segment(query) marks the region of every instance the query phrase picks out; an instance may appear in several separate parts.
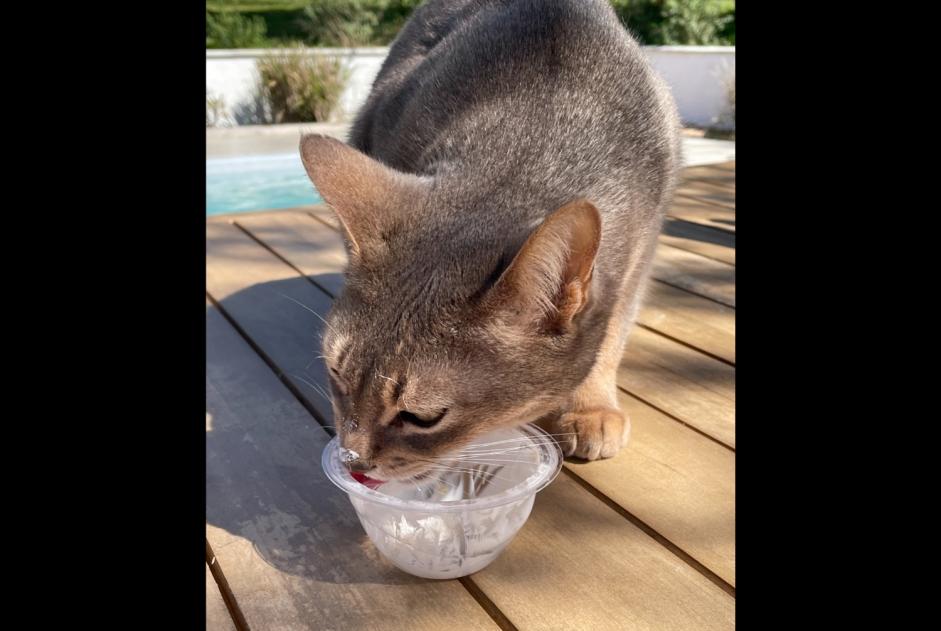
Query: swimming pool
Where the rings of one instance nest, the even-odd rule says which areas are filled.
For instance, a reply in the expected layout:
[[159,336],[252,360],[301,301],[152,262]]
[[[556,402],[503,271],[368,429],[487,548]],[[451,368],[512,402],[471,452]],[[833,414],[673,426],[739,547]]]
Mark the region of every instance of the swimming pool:
[[242,212],[291,207],[322,202],[303,166],[298,152],[270,155],[206,159],[206,198],[207,216],[228,213]]
[[[206,159],[206,194],[207,216],[225,213],[232,213],[291,207],[319,203],[323,201],[310,181],[303,166],[298,151],[266,155]],[[735,160],[735,143],[731,141],[682,137],[685,166],[693,166]]]

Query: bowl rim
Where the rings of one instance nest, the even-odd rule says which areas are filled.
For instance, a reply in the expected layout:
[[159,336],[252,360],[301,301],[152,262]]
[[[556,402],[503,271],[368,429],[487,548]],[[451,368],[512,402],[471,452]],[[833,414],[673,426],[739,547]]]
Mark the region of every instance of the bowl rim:
[[535,444],[537,448],[549,454],[550,464],[548,469],[542,473],[538,470],[515,485],[495,495],[482,499],[468,499],[443,502],[416,500],[406,501],[369,488],[352,478],[349,471],[339,463],[338,451],[339,437],[335,435],[322,450],[321,461],[322,467],[328,479],[335,485],[349,495],[388,507],[398,508],[410,512],[445,513],[473,511],[497,507],[515,502],[536,494],[553,481],[560,473],[564,459],[560,447],[548,432],[530,422],[510,428],[540,439]]

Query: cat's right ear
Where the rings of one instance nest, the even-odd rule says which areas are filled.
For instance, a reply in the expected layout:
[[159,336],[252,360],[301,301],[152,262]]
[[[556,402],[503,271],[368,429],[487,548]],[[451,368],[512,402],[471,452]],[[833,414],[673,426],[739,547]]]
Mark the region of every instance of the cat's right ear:
[[529,237],[510,265],[496,282],[491,292],[491,307],[506,320],[527,327],[535,327],[544,331],[561,332],[568,330],[576,316],[586,307],[590,299],[594,266],[601,239],[601,217],[595,205],[581,198],[563,206],[548,216]]
[[331,206],[342,225],[350,254],[360,257],[380,249],[401,222],[404,212],[416,203],[415,197],[420,195],[426,183],[423,178],[397,171],[335,139],[317,134],[309,134],[302,137],[300,143],[301,158],[308,175],[324,201]]

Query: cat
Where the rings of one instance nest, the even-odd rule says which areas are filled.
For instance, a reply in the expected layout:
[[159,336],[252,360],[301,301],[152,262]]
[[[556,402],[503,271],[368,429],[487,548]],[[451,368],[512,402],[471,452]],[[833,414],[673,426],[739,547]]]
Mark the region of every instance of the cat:
[[377,480],[407,479],[427,471],[431,461],[494,429],[534,421],[559,437],[565,454],[590,460],[613,457],[628,440],[631,424],[617,402],[616,371],[645,287],[664,213],[671,200],[680,161],[679,120],[671,94],[605,0],[430,0],[417,8],[396,39],[351,130],[348,144],[312,133],[301,137],[300,151],[308,176],[340,221],[348,255],[345,288],[330,312],[323,342],[338,434],[351,455],[350,469]]

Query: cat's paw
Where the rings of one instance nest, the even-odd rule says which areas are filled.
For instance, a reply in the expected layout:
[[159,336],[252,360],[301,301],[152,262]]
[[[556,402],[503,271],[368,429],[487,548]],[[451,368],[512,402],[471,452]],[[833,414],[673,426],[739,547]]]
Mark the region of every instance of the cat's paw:
[[570,412],[562,415],[556,422],[559,441],[565,455],[591,460],[614,457],[628,441],[630,433],[630,420],[622,411],[608,408],[596,408],[588,410]]

